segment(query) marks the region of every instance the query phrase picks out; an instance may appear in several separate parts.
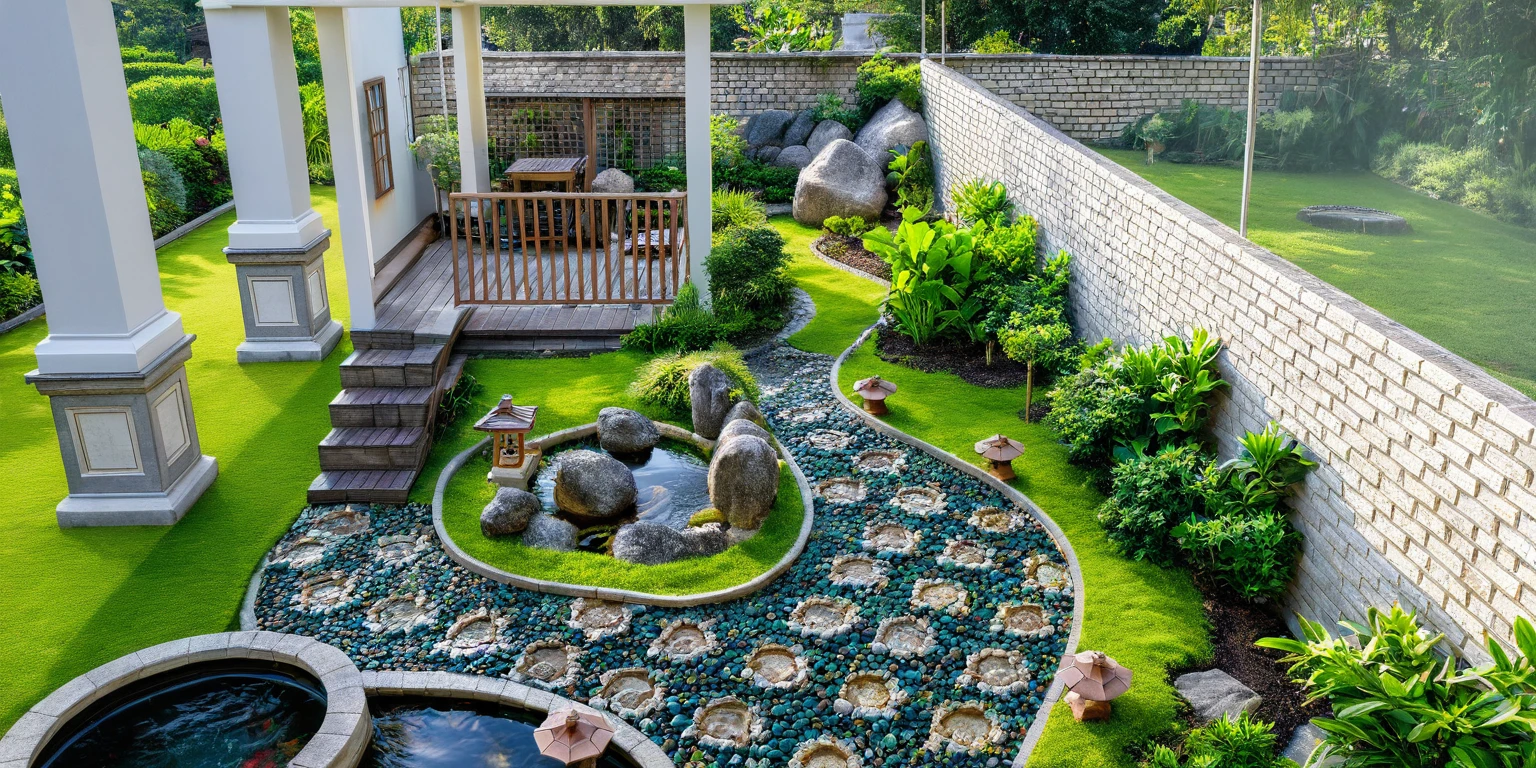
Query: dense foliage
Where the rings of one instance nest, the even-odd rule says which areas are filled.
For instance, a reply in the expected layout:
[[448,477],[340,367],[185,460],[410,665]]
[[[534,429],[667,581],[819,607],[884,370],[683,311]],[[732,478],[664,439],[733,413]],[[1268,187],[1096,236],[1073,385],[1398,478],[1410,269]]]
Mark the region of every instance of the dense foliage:
[[929,343],[952,331],[963,331],[984,313],[984,305],[977,289],[985,282],[986,271],[976,269],[977,264],[973,257],[973,236],[969,230],[959,230],[945,221],[931,223],[921,219],[925,211],[914,208],[903,209],[903,220],[894,234],[883,227],[876,227],[863,236],[865,249],[883,258],[892,268],[891,289],[885,301],[885,308],[892,318],[896,329],[920,345]]
[[1204,726],[1191,730],[1178,749],[1158,745],[1147,764],[1148,768],[1275,768],[1292,765],[1289,761],[1275,755],[1276,740],[1272,724],[1254,719],[1245,711],[1234,718],[1219,718]]
[[1458,150],[1439,144],[1402,142],[1400,134],[1382,138],[1373,169],[1381,175],[1440,199],[1483,211],[1510,223],[1536,228],[1536,165],[1522,175],[1497,160],[1493,153],[1481,146]]
[[[180,179],[168,178],[163,166],[151,159],[152,167],[144,166],[141,152],[141,169],[158,175],[157,183],[163,189],[179,187],[184,193],[170,196],[187,215],[194,216],[228,201],[231,195],[222,132],[211,133],[200,126],[181,118],[175,118],[162,125],[135,124],[135,138],[140,148],[151,151],[169,162]],[[165,232],[157,231],[157,236]]]
[[702,305],[699,290],[689,281],[681,287],[672,304],[666,308],[654,322],[637,325],[621,339],[622,348],[654,353],[675,351],[690,352],[709,349],[725,338],[725,329],[713,313]]
[[867,60],[857,68],[855,86],[858,96],[858,106],[862,119],[866,120],[891,99],[899,99],[908,107],[914,110],[921,110],[922,104],[921,77],[918,63],[903,64],[881,53]]
[[868,223],[860,216],[843,217],[834,215],[827,218],[823,223],[823,228],[834,234],[846,237],[860,237],[879,224],[873,223]]
[[964,224],[972,226],[984,222],[994,228],[1008,226],[1013,221],[1014,205],[1009,199],[1005,185],[1001,182],[973,179],[954,185],[951,189],[951,197],[954,201],[956,213]]
[[[1153,42],[1160,14],[1168,0],[1003,0],[983,3],[950,3],[945,28],[950,52],[984,45],[991,52],[1016,52],[1019,47],[1042,53],[1081,54],[1102,54],[1162,52]],[[919,50],[917,19],[921,4],[918,0],[894,0],[888,5],[900,15],[878,29],[897,50],[912,52]],[[928,52],[940,51],[939,4],[928,3]],[[1006,50],[995,50],[1006,42]]]
[[756,53],[818,51],[831,50],[838,37],[830,24],[822,24],[811,21],[800,9],[776,0],[760,0],[755,3],[730,6],[732,18],[742,30],[742,35],[734,40],[734,48],[739,51]]
[[758,384],[742,359],[741,353],[725,344],[708,350],[684,353],[680,352],[659,356],[642,367],[630,389],[630,394],[640,403],[658,408],[675,415],[686,414],[690,409],[688,378],[693,369],[707,363],[722,371],[731,379],[734,385],[731,395],[733,399],[747,399],[755,402],[759,396]]
[[206,128],[214,126],[219,118],[219,106],[214,80],[210,78],[179,76],[175,77],[152,77],[136,83],[128,88],[128,97],[134,121],[138,123],[159,124],[180,118]]
[[900,145],[889,150],[891,157],[887,165],[886,186],[895,193],[894,203],[899,210],[914,209],[926,215],[934,206],[934,175],[926,141],[918,141],[909,146]]
[[716,189],[711,196],[711,223],[713,231],[718,232],[738,227],[762,227],[767,225],[768,219],[765,206],[753,193],[723,189]]
[[42,297],[40,286],[36,276],[23,271],[0,271],[0,320],[9,319],[41,303]]
[[203,14],[197,0],[115,0],[112,4],[120,46],[124,49],[124,61],[180,62],[188,57],[188,29],[203,22]]
[[141,81],[154,77],[189,77],[205,79],[211,79],[215,76],[212,68],[193,63],[186,64],[155,62],[124,63],[123,69],[126,83],[130,86]]
[[1370,608],[1366,623],[1340,622],[1352,635],[1335,639],[1321,624],[1299,617],[1304,639],[1270,638],[1259,641],[1261,646],[1286,652],[1290,675],[1315,699],[1327,699],[1334,716],[1312,721],[1329,735],[1307,763],[1315,766],[1334,758],[1347,768],[1390,766],[1405,768],[1522,768],[1536,763],[1536,628],[1523,617],[1513,617],[1515,649],[1507,649],[1490,637],[1484,641],[1490,663],[1458,669],[1458,659],[1441,651],[1442,635],[1430,636],[1419,627],[1416,615],[1393,605],[1389,611]]
[[9,180],[0,175],[0,272],[34,272],[34,257],[28,232],[25,213],[12,176]]
[[1170,534],[1174,527],[1203,510],[1198,484],[1204,461],[1197,446],[1185,445],[1120,463],[1112,468],[1113,491],[1097,513],[1108,537],[1123,554],[1136,560],[1147,560],[1163,565],[1170,565],[1176,560],[1177,550]]
[[709,278],[713,309],[730,335],[757,330],[773,330],[781,327],[794,283],[787,273],[789,258],[784,249],[784,240],[777,230],[764,224],[758,226],[734,227],[715,234],[710,254],[705,264]]
[[[1339,167],[1361,167],[1369,162],[1369,146],[1350,140],[1349,113],[1331,110],[1325,96],[1314,97],[1304,104],[1305,96],[1292,92],[1283,97],[1282,109],[1260,114],[1255,149],[1255,167],[1282,170],[1323,170]],[[1145,115],[1132,122],[1121,132],[1121,140],[1130,147],[1147,149],[1149,164],[1160,154],[1170,161],[1196,163],[1241,163],[1245,152],[1246,115],[1243,111],[1186,100],[1178,110]]]
[[0,112],[0,168],[14,168],[15,162],[10,140],[9,131],[3,112]]

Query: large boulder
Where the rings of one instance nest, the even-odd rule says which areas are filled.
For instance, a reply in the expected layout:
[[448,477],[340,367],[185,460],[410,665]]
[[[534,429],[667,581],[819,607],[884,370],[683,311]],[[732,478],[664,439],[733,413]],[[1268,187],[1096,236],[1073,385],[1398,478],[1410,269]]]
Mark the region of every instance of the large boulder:
[[813,160],[813,156],[808,148],[803,145],[785,146],[772,163],[780,167],[787,167],[804,168]]
[[898,99],[893,99],[877,111],[859,132],[854,142],[871,156],[888,162],[890,148],[928,140],[928,129],[921,115],[907,107]]
[[633,475],[627,466],[611,456],[587,450],[573,450],[560,455],[557,465],[554,499],[559,509],[579,516],[598,519],[607,519],[627,513],[636,504],[637,486]]
[[767,110],[753,116],[749,119],[744,131],[744,136],[749,148],[755,149],[765,145],[782,145],[782,137],[794,118],[794,114],[785,110]]
[[1235,718],[1243,712],[1253,713],[1262,702],[1262,697],[1220,668],[1206,671],[1184,674],[1175,679],[1175,688],[1191,704],[1198,722],[1204,724],[1222,718]]
[[753,403],[747,400],[742,400],[733,405],[726,415],[724,420],[726,425],[738,419],[745,419],[761,427],[767,427],[767,421],[765,417]]
[[768,145],[759,148],[752,153],[752,157],[759,162],[766,164],[770,164],[776,161],[782,150],[780,146]]
[[708,487],[712,504],[724,514],[731,527],[752,530],[758,529],[770,513],[777,494],[779,479],[778,456],[768,441],[754,435],[739,435],[719,445],[711,460],[708,476]]
[[642,453],[655,447],[659,441],[661,436],[655,424],[648,418],[633,410],[615,407],[606,407],[600,410],[597,422],[599,442],[602,450],[616,454],[631,454]]
[[709,439],[716,439],[725,422],[725,417],[733,402],[731,397],[732,381],[726,374],[708,363],[691,370],[688,381],[694,433]]
[[758,437],[773,446],[773,439],[766,429],[748,420],[739,419],[734,421],[729,421],[721,431],[718,439],[717,448],[722,445],[743,435],[749,435]]
[[800,174],[793,199],[792,212],[795,219],[806,226],[819,227],[830,216],[859,216],[868,221],[877,220],[888,199],[885,184],[885,165],[876,161],[855,143],[840,139],[828,144]]
[[503,487],[498,489],[492,501],[484,507],[480,518],[482,533],[488,537],[496,537],[507,536],[523,532],[527,527],[531,518],[541,511],[541,502],[537,496],[521,488]]
[[646,522],[636,522],[619,528],[611,543],[611,553],[615,558],[628,562],[646,565],[655,565],[674,561],[685,556],[688,549],[687,542],[682,532],[658,523]]
[[592,180],[590,192],[605,194],[626,194],[635,192],[635,182],[628,174],[617,168],[607,168],[596,175]]
[[723,552],[731,547],[733,543],[730,537],[722,525],[718,523],[712,523],[701,526],[689,528],[682,532],[685,544],[686,556],[691,557],[711,556]]
[[786,129],[782,141],[783,146],[803,145],[810,136],[816,124],[813,110],[807,109],[796,112],[794,118]]
[[838,139],[851,140],[854,135],[848,127],[836,120],[825,120],[817,124],[805,143],[813,157],[820,154],[827,145]]
[[578,528],[571,523],[547,514],[539,514],[532,517],[522,535],[522,545],[529,547],[564,552],[575,551],[578,541]]

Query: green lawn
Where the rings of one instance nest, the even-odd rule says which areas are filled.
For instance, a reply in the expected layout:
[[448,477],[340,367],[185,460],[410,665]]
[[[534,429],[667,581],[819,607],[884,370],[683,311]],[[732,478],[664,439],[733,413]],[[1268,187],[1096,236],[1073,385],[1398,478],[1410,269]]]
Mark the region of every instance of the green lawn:
[[[1376,309],[1482,367],[1528,395],[1536,397],[1536,334],[1532,333],[1532,303],[1536,298],[1536,231],[1505,224],[1483,214],[1431,198],[1366,172],[1302,173],[1258,171],[1255,176],[1249,238]],[[1102,154],[1137,173],[1182,200],[1236,228],[1238,222],[1241,181],[1240,168],[1162,163],[1147,167],[1142,152],[1101,149]],[[1337,232],[1310,227],[1294,218],[1300,207],[1324,204],[1354,205],[1384,209],[1406,217],[1414,232],[1392,237]]]
[[[5,440],[0,448],[0,475],[12,478],[5,510],[5,535],[0,538],[0,718],[0,732],[53,687],[118,656],[166,640],[231,628],[252,569],[304,506],[306,487],[318,472],[317,442],[330,429],[326,405],[339,389],[338,365],[351,348],[347,340],[324,362],[238,365],[234,350],[244,337],[234,269],[221,254],[232,215],[226,215],[159,252],[165,301],[197,338],[187,369],[203,452],[219,459],[219,477],[185,519],[173,527],[58,529],[53,507],[68,493],[47,400],[21,380],[35,365],[33,348],[47,333],[43,319],[0,337],[0,410],[6,415]],[[332,312],[345,326],[348,308],[339,237],[326,255]],[[314,205],[336,232],[334,189],[314,188]]]

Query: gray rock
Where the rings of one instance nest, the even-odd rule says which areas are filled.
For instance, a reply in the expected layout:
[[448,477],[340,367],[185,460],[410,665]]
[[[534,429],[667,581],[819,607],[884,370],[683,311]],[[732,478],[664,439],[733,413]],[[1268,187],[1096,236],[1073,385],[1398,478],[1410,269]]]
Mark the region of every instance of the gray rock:
[[631,193],[635,191],[635,182],[628,174],[617,168],[607,168],[599,173],[592,180],[590,192],[595,193],[613,194],[618,193]]
[[689,381],[691,411],[694,433],[713,440],[718,436],[725,422],[725,416],[733,402],[731,398],[732,381],[727,375],[711,365],[705,363],[690,372]]
[[793,217],[803,225],[819,228],[829,216],[859,216],[868,221],[877,220],[887,201],[885,185],[885,164],[877,162],[856,144],[846,140],[836,140],[825,147],[799,175],[793,200]]
[[522,535],[522,542],[525,546],[564,552],[575,551],[577,544],[578,530],[575,525],[547,514],[539,514],[532,517]]
[[601,519],[611,518],[627,512],[634,506],[637,496],[637,486],[632,473],[624,464],[611,456],[587,450],[573,450],[560,455],[557,467],[554,498],[559,509],[580,516]]
[[722,525],[718,523],[711,523],[702,526],[689,528],[681,532],[685,543],[686,557],[706,557],[721,553],[730,548],[734,544]]
[[813,157],[820,154],[827,145],[838,139],[851,140],[854,134],[848,127],[838,121],[830,120],[825,120],[817,124],[805,143]]
[[740,418],[735,420],[728,420],[725,427],[721,430],[718,440],[717,447],[743,435],[751,435],[761,438],[771,446],[773,445],[773,439],[766,429],[747,419]]
[[816,123],[813,114],[813,110],[807,109],[795,113],[793,120],[786,129],[781,143],[785,147],[804,144],[812,133]]
[[509,536],[526,530],[530,519],[541,511],[541,503],[538,497],[522,488],[503,487],[498,489],[492,501],[483,510],[480,519],[482,533],[489,537]]
[[727,426],[733,421],[740,419],[745,419],[761,427],[767,427],[767,420],[754,404],[747,400],[742,400],[733,405],[726,415],[724,421]]
[[753,157],[758,161],[766,164],[770,164],[776,161],[780,154],[782,149],[780,146],[768,145],[759,148],[753,153]]
[[772,164],[781,167],[787,167],[804,168],[813,160],[813,156],[808,148],[803,145],[786,146],[776,157]]
[[654,423],[648,418],[633,410],[615,407],[606,407],[601,410],[597,419],[599,442],[603,450],[617,454],[627,454],[642,453],[656,446],[661,436]]
[[1262,702],[1262,697],[1224,671],[1217,669],[1180,675],[1175,681],[1176,690],[1192,705],[1198,722],[1203,724],[1225,717],[1234,718],[1243,712],[1253,713]]
[[[1304,723],[1295,729],[1290,740],[1283,751],[1282,756],[1300,765],[1306,765],[1309,758],[1321,742],[1326,739],[1327,734],[1321,729],[1311,723]],[[1344,761],[1338,757],[1330,757],[1317,763],[1316,768],[1325,768],[1341,765]]]
[[749,119],[744,131],[744,136],[749,147],[754,149],[766,145],[782,145],[782,137],[794,118],[794,114],[785,110],[767,110],[753,116]]
[[653,565],[671,562],[686,556],[688,546],[683,533],[662,524],[649,522],[637,522],[620,527],[611,544],[611,552],[615,558],[628,562],[646,565]]
[[778,457],[770,443],[754,435],[740,435],[720,445],[716,450],[711,461],[708,476],[708,487],[712,504],[724,514],[731,528],[758,529],[771,511],[777,493],[779,477]]
[[897,146],[908,145],[928,139],[928,129],[921,115],[905,106],[899,99],[893,99],[872,116],[868,123],[860,130],[854,141],[872,157],[881,158],[888,164],[889,150]]

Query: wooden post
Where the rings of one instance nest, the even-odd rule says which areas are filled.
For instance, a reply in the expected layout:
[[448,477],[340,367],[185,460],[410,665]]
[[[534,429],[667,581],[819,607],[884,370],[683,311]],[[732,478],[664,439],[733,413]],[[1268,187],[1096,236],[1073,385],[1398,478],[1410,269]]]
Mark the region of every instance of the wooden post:
[[586,163],[582,191],[591,191],[593,181],[597,173],[597,145],[595,112],[593,101],[590,97],[583,97],[582,102],[583,137],[586,153]]

